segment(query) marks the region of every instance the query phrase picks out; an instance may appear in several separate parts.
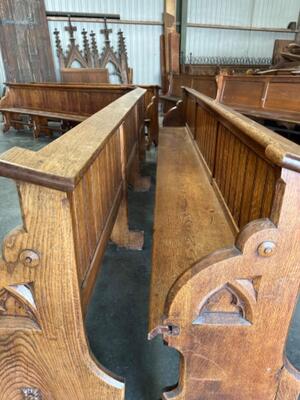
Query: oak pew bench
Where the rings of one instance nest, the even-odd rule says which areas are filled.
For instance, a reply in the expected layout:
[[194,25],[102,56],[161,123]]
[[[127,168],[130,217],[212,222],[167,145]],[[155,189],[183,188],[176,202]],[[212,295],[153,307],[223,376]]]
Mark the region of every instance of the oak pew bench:
[[124,95],[65,134],[37,152],[15,147],[0,155],[0,175],[15,180],[18,189],[23,225],[9,233],[2,243],[3,252],[0,258],[0,386],[1,398],[8,400],[27,399],[48,400],[52,399],[93,400],[125,400],[124,380],[110,372],[95,360],[91,353],[86,337],[84,322],[86,311],[109,239],[121,247],[140,250],[143,245],[143,232],[129,230],[128,219],[127,184],[131,182],[134,188],[139,174],[138,165],[139,156],[138,147],[139,137],[143,130],[145,90],[138,88]]
[[161,333],[163,341],[180,352],[180,375],[178,384],[174,389],[163,394],[163,399],[185,400],[254,400],[297,400],[300,393],[300,373],[289,364],[284,352],[289,326],[297,300],[300,280],[300,147],[233,110],[190,88],[183,88],[183,102],[177,106],[177,112],[181,114],[182,126],[168,126],[167,120],[161,130],[158,154],[149,321],[149,340]]
[[[34,137],[38,137],[42,133],[51,134],[54,129],[63,133],[71,127],[84,120],[125,94],[133,90],[137,87],[133,85],[95,84],[88,84],[32,83],[6,83],[6,92],[4,97],[0,101],[0,110],[4,117],[4,133],[12,126],[16,129],[26,126],[32,127]],[[155,85],[142,85],[146,92],[144,99],[144,114],[148,129],[149,145],[152,143],[158,144],[158,94],[159,86]],[[57,128],[48,124],[48,121],[59,121],[61,126]]]
[[297,125],[300,125],[300,97],[299,93],[300,81],[300,77],[294,76],[260,75],[232,75],[234,76],[220,74],[217,79],[218,83],[218,90],[216,98],[220,103],[227,105],[233,108],[237,111],[252,118],[275,121]]
[[182,92],[181,87],[186,86],[192,88],[201,92],[211,97],[215,97],[217,93],[217,87],[216,76],[215,74],[205,75],[193,75],[185,73],[180,73],[178,74],[171,74],[169,77],[169,88],[167,94],[160,94],[160,100],[163,106],[163,112],[166,113],[175,106],[178,101],[182,98]]

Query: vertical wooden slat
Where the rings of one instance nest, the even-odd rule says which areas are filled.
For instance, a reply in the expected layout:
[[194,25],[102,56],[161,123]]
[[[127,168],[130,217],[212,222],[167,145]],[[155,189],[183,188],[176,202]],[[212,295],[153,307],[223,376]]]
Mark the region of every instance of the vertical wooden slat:
[[223,142],[224,144],[224,138],[222,134],[222,127],[220,123],[218,126],[217,135],[217,139],[216,158],[215,177],[217,184],[220,188],[222,169],[222,162],[224,147]]
[[257,165],[255,178],[254,185],[250,210],[248,220],[249,221],[260,218],[263,199],[264,199],[265,185],[268,173],[268,168],[273,168],[268,165],[265,161],[258,157],[257,161]]
[[232,175],[233,153],[234,155],[234,145],[235,139],[233,135],[229,135],[231,134],[226,130],[227,131],[228,141],[228,154],[227,161],[225,169],[225,173],[226,175],[223,196],[227,203],[228,204],[229,197],[230,191],[230,186]]
[[238,169],[238,174],[236,184],[236,191],[235,189],[236,194],[234,199],[233,208],[233,217],[237,225],[238,223],[240,214],[242,197],[243,189],[246,177],[246,168],[248,160],[249,151],[247,147],[242,144],[241,143],[241,148]]
[[251,152],[249,154],[245,175],[245,183],[242,190],[243,195],[242,196],[242,200],[240,210],[239,224],[238,225],[241,229],[249,220],[249,215],[251,207],[251,203],[253,194],[255,177],[256,173],[257,163],[257,157],[255,153]]
[[276,181],[276,169],[274,168],[269,168],[268,171],[265,184],[264,193],[260,215],[261,218],[265,218],[270,216],[271,212],[274,195],[275,191]]
[[233,154],[233,160],[231,178],[229,189],[229,191],[228,206],[233,216],[234,210],[234,202],[236,194],[238,177],[240,166],[239,166],[241,151],[242,144],[239,140],[235,139],[234,143]]

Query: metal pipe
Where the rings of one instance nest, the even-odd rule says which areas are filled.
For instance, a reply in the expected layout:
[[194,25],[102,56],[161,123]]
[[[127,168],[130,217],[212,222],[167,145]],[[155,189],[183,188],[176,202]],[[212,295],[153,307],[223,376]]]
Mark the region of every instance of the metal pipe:
[[76,12],[66,11],[61,11],[63,12],[57,11],[46,11],[46,16],[49,17],[63,17],[67,18],[72,17],[70,18],[76,17],[89,19],[92,18],[98,18],[105,19],[103,18],[112,19],[120,19],[120,15],[118,14],[113,14],[93,13]]
[[300,31],[299,29],[295,30],[288,29],[284,28],[272,28],[258,27],[250,26],[230,25],[212,24],[192,23],[188,23],[186,27],[195,28],[215,29],[234,30],[254,31],[263,32],[272,32],[293,33],[299,33]]
[[[114,24],[135,25],[146,25],[159,26],[163,26],[163,22],[159,21],[141,20],[125,20],[119,19],[119,20],[107,18],[107,23]],[[88,18],[84,17],[72,17],[72,22],[87,22],[104,23],[104,18],[92,17]],[[56,16],[47,16],[47,20],[50,21],[68,21],[68,17]]]

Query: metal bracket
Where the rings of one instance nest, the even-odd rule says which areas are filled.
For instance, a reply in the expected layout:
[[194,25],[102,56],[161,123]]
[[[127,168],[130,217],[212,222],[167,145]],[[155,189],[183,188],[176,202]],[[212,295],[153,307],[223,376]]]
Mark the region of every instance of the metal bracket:
[[178,326],[172,325],[160,325],[155,328],[150,332],[148,334],[148,340],[152,340],[154,338],[158,335],[174,336],[178,336],[180,333],[180,329]]

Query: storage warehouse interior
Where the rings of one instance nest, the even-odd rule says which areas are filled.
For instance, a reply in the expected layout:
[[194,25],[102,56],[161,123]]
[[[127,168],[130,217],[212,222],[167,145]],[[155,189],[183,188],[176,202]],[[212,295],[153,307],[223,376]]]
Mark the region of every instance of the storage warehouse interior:
[[300,400],[300,303],[298,299],[300,273],[300,0],[151,0],[0,0],[0,400]]

